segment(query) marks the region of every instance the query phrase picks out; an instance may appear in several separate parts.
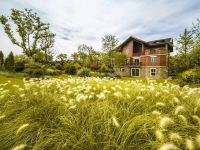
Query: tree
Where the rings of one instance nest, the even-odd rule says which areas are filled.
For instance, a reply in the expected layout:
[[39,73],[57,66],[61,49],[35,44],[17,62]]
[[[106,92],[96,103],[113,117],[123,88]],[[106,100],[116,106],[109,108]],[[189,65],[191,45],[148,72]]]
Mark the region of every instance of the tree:
[[15,65],[13,52],[10,52],[8,56],[5,60],[5,65],[4,65],[6,70],[12,72],[14,71]]
[[0,51],[0,70],[2,70],[4,62],[4,55],[2,51]]
[[195,40],[194,41],[196,46],[200,45],[200,19],[197,19],[196,23],[192,23],[192,32],[194,36]]
[[[12,9],[10,17],[3,16],[0,16],[0,23],[3,25],[5,33],[7,34],[12,43],[18,46],[23,49],[23,53],[29,57],[33,57],[33,55],[41,51],[43,51],[46,53],[49,49],[53,47],[55,34],[53,34],[50,30],[50,25],[42,22],[35,12],[33,14],[32,10],[24,9],[26,10],[22,11],[16,9]],[[16,40],[18,39],[13,35],[15,35],[12,29],[11,29],[13,24],[8,22],[11,21],[15,24],[16,28],[16,32],[20,38],[20,40]]]
[[62,66],[64,63],[67,59],[67,54],[59,54],[57,57],[58,60],[61,64]]
[[102,48],[107,54],[108,52],[109,58],[109,67],[111,67],[112,69],[113,65],[113,59],[112,52],[116,47],[118,43],[118,41],[114,35],[105,35],[102,39]]
[[194,40],[193,41],[193,36],[192,32],[186,29],[185,29],[183,33],[183,34],[180,35],[178,40],[177,41],[177,48],[179,53],[185,57],[183,57],[185,64],[184,62],[185,68],[186,69],[188,69],[190,64],[188,56],[188,52],[193,48]]
[[127,56],[124,54],[120,52],[114,51],[116,52],[113,52],[114,66],[118,68],[122,66],[125,62],[127,60]]

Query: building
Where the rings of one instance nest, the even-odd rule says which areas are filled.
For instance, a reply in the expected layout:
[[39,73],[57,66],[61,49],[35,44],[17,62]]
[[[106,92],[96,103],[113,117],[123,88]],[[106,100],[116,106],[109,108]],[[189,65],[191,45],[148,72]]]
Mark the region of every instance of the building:
[[171,38],[156,40],[147,42],[134,37],[130,37],[126,40],[120,45],[117,48],[119,51],[127,55],[127,60],[124,65],[121,66],[121,68],[116,68],[116,70],[120,75],[125,76],[137,77],[141,77],[158,78],[156,79],[163,78],[167,78],[168,76],[169,60],[170,52],[173,52],[173,39]]

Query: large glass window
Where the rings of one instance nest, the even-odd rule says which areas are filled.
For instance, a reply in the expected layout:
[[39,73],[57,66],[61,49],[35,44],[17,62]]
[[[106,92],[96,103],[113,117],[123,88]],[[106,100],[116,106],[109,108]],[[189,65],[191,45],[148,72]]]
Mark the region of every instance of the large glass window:
[[151,58],[151,63],[156,64],[157,62],[157,56],[153,56],[149,57]]

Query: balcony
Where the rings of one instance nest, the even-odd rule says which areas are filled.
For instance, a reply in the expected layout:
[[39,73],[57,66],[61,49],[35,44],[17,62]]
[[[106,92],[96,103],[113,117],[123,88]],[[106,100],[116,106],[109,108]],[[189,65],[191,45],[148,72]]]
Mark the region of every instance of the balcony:
[[131,60],[127,60],[122,66],[126,66],[135,67],[140,67],[142,64],[143,63],[138,60],[140,59],[129,59]]

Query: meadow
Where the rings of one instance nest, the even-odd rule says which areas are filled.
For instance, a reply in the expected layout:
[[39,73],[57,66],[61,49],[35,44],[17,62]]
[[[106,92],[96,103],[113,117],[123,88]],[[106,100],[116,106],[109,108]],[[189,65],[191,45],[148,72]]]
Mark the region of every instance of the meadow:
[[73,77],[65,79],[54,78],[41,80],[16,80],[4,77],[0,84],[0,149],[5,150],[9,149],[16,150],[30,149],[37,150],[55,150],[78,149],[90,150],[115,149],[121,150],[132,149],[136,150],[149,149],[167,150],[176,149],[187,149],[189,150],[200,149],[200,88],[191,88],[188,86],[181,87],[166,80],[165,82],[158,82],[154,80],[124,80],[105,78],[85,78]]

